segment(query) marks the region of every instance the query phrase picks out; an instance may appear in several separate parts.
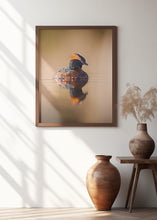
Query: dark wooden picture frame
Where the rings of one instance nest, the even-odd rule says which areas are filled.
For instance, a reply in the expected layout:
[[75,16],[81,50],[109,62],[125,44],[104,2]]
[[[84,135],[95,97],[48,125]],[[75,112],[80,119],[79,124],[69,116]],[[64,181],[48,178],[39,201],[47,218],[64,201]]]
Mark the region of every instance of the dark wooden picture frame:
[[[113,126],[117,126],[117,26],[36,26],[36,126],[43,127],[69,127],[74,126],[85,127],[90,126],[94,127]],[[81,69],[82,72],[88,76],[88,83],[86,82],[84,88],[89,91],[89,96],[84,95],[86,101],[81,101],[74,97],[70,97],[72,101],[77,99],[77,104],[73,105],[67,97],[68,91],[64,90],[65,85],[58,86],[58,80],[56,85],[54,85],[54,77],[56,72],[60,73],[66,69],[58,70],[65,66],[64,61],[70,53],[70,49],[78,58],[78,55],[82,62],[87,62],[88,66],[83,65],[82,69],[86,67],[85,71]],[[109,88],[109,92],[102,89],[105,87]],[[53,88],[55,88],[55,94],[53,94]],[[96,64],[91,63],[94,59]],[[107,42],[111,42],[109,46]],[[84,46],[80,44],[84,42]],[[63,52],[67,50],[67,54]],[[57,95],[61,93],[61,99],[59,95]],[[93,45],[94,39],[96,39],[94,44]],[[59,55],[60,52],[64,54]],[[60,48],[64,45],[63,49]],[[50,69],[50,75],[48,72]],[[88,94],[88,92],[82,94]],[[78,41],[78,46],[76,45]],[[52,69],[53,74],[51,74]],[[65,105],[66,108],[64,112]],[[65,117],[60,117],[61,115]]]

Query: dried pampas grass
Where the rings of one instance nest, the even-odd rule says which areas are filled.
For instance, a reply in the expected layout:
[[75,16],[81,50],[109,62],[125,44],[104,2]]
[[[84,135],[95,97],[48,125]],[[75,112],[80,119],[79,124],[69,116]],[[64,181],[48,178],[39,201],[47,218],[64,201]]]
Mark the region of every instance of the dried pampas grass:
[[127,84],[127,88],[126,92],[122,97],[121,103],[122,109],[122,118],[123,116],[126,120],[129,114],[133,116],[138,122],[139,123],[143,123],[150,119],[151,122],[151,118],[154,118],[155,116],[154,114],[157,110],[157,88],[150,88],[149,92],[148,90],[142,97],[141,90],[138,86]]

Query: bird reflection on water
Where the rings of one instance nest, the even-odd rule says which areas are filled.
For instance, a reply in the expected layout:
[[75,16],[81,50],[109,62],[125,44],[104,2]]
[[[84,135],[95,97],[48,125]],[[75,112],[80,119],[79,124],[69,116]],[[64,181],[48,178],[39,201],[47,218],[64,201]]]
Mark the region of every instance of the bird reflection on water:
[[73,104],[77,104],[82,102],[86,97],[88,93],[84,93],[82,89],[87,83],[88,81],[88,74],[82,70],[82,66],[84,65],[88,65],[86,62],[85,58],[78,54],[73,54],[70,59],[69,66],[61,69],[55,74],[54,79],[57,85],[58,85],[65,89],[69,90],[70,98],[70,99]]

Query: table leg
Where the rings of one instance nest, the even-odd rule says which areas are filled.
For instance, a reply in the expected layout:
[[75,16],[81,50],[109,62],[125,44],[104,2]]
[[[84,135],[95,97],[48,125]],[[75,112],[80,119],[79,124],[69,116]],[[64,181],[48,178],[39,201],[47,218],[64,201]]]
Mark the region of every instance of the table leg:
[[154,178],[154,182],[156,190],[156,194],[157,192],[157,166],[155,164],[152,169],[153,176]]
[[135,174],[135,166],[134,164],[132,171],[132,173],[130,181],[128,190],[127,197],[125,205],[125,208],[127,208],[129,200],[130,195],[132,188],[134,178]]
[[135,194],[136,190],[139,176],[140,172],[140,169],[139,164],[135,164],[135,176],[133,184],[133,189],[131,195],[130,207],[129,212],[132,212],[133,200],[134,202]]

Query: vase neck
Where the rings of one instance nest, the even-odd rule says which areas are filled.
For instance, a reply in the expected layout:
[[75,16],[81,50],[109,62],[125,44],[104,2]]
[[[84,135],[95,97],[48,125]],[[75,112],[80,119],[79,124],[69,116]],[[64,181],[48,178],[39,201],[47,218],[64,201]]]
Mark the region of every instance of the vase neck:
[[95,158],[96,156],[97,160],[110,161],[110,159],[113,157],[109,155],[96,155]]
[[147,132],[147,124],[145,123],[138,123],[137,126],[137,131],[143,131]]

